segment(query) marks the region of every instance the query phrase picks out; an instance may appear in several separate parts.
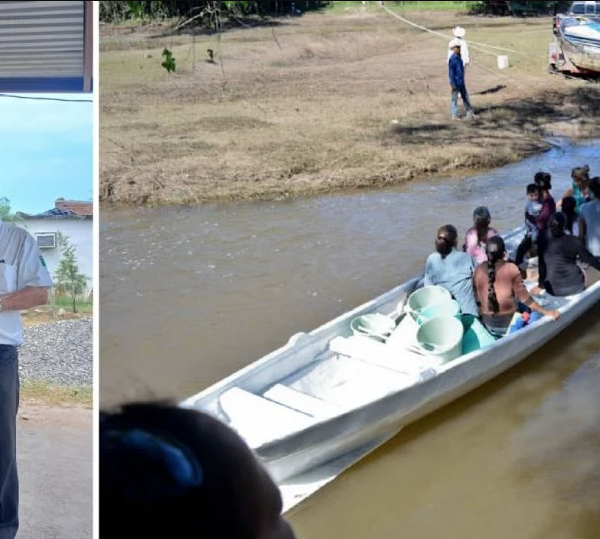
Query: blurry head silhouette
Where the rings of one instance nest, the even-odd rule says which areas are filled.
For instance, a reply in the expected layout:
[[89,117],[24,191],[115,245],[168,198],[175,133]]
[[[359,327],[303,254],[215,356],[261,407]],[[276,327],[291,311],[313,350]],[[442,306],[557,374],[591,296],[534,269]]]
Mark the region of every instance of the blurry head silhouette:
[[237,434],[223,423],[207,414],[165,403],[135,403],[126,405],[114,412],[102,412],[99,426],[100,466],[100,528],[107,537],[179,538],[278,539],[294,539],[294,533],[281,516],[282,502],[279,490],[253,453]]

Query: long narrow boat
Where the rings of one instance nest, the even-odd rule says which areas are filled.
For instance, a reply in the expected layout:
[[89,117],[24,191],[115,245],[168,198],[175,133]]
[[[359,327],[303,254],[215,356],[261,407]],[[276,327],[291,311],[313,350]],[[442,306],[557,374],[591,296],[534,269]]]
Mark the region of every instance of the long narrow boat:
[[[185,401],[180,405],[209,412],[236,429],[263,462],[282,490],[285,512],[290,509],[395,435],[405,426],[460,397],[515,365],[558,334],[600,300],[600,280],[579,294],[563,298],[552,298],[552,307],[560,310],[561,316],[556,322],[546,317],[507,336],[446,362],[416,352],[412,347],[386,349],[387,345],[352,335],[349,323],[358,317],[370,313],[392,315],[404,298],[418,287],[422,278],[416,277],[308,333],[295,334],[287,344]],[[525,233],[522,226],[504,236],[509,253],[513,253]],[[525,282],[530,288],[534,282]]]

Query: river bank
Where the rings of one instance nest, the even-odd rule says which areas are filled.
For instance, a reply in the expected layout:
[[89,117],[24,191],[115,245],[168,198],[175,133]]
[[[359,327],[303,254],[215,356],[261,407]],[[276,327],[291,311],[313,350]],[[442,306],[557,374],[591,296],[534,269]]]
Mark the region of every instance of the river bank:
[[[190,35],[159,37],[165,28],[103,26],[101,30],[100,201],[105,206],[192,204],[212,201],[279,200],[328,192],[399,184],[412,179],[453,175],[491,169],[550,148],[549,136],[584,138],[597,134],[600,86],[547,74],[547,45],[552,36],[550,18],[523,19],[473,17],[451,12],[405,13],[409,19],[445,34],[459,23],[467,29],[467,39],[512,49],[510,69],[498,70],[495,56],[471,50],[472,64],[467,73],[468,89],[478,114],[475,121],[450,122],[445,39],[407,26],[378,9],[358,7],[341,12],[314,14],[275,22],[272,27],[240,28],[217,36]],[[161,67],[161,52],[167,46],[177,60],[177,72],[170,75]],[[215,50],[216,63],[208,62],[208,48]]]

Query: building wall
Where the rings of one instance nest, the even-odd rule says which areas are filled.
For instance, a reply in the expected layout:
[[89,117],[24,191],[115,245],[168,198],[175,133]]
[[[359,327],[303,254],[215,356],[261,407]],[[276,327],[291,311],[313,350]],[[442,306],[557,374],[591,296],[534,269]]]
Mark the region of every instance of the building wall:
[[[91,289],[93,276],[93,222],[90,218],[85,220],[79,219],[28,219],[18,225],[33,235],[37,233],[59,232],[68,237],[68,241],[75,246],[75,254],[80,272],[88,277],[88,289]],[[58,266],[61,258],[61,252],[58,246],[56,248],[50,249],[39,249],[54,280],[54,273]]]

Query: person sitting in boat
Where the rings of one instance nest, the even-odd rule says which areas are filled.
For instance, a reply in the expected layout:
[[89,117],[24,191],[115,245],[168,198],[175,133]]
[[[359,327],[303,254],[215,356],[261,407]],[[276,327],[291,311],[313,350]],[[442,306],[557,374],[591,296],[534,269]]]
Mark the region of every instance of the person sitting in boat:
[[521,267],[526,256],[531,257],[537,241],[538,231],[534,223],[541,210],[542,206],[540,199],[541,197],[541,189],[534,183],[527,185],[526,192],[525,219],[526,235],[516,250],[515,263],[522,269],[526,269]]
[[483,322],[489,332],[496,336],[505,336],[513,316],[520,308],[525,311],[529,310],[551,317],[556,320],[561,314],[557,311],[545,309],[536,302],[529,293],[526,288],[517,265],[507,260],[507,254],[504,241],[499,235],[489,239],[486,244],[487,260],[476,267],[473,278],[475,295]]
[[456,228],[452,225],[445,225],[438,229],[435,241],[436,252],[429,255],[426,264],[425,274],[423,282],[424,286],[438,285],[449,291],[458,303],[462,313],[478,316],[479,312],[474,298],[472,277],[474,268],[473,260],[468,254],[457,249],[458,235]]
[[578,238],[566,233],[567,216],[562,212],[557,212],[551,217],[549,229],[540,236],[539,248],[544,257],[546,268],[546,276],[543,288],[550,294],[556,296],[568,296],[582,292],[585,288],[585,274],[579,264],[583,262],[600,271],[600,262],[589,252]]
[[100,527],[107,537],[138,537],[162,539],[170,537],[220,537],[234,539],[294,539],[295,535],[286,521],[281,517],[282,501],[279,489],[249,448],[233,430],[208,414],[170,404],[141,402],[129,404],[114,412],[101,412],[99,424],[100,504]]
[[572,184],[570,188],[564,193],[562,198],[556,204],[557,209],[562,209],[562,204],[565,197],[572,196],[576,202],[576,211],[579,215],[579,210],[582,204],[592,199],[593,195],[589,188],[590,184],[590,175],[589,177],[590,168],[587,164],[583,166],[573,168],[571,174]]
[[586,248],[598,259],[600,259],[600,177],[593,177],[590,183],[590,189],[594,197],[591,201],[584,203],[580,208],[581,223],[583,228],[583,235]]
[[565,233],[577,237],[580,241],[584,242],[584,227],[582,219],[577,213],[576,209],[577,205],[574,196],[568,196],[563,198],[561,211],[565,214],[566,220]]
[[541,197],[542,207],[538,216],[534,218],[527,217],[530,221],[534,223],[538,231],[537,250],[538,248],[538,285],[531,291],[535,294],[542,293],[544,285],[546,273],[546,269],[543,255],[539,251],[539,244],[541,233],[548,228],[550,218],[556,211],[556,203],[550,192],[552,188],[551,181],[551,175],[547,172],[537,172],[534,177],[534,181],[541,190]]
[[475,209],[473,215],[473,221],[474,225],[466,233],[463,250],[473,258],[476,266],[477,265],[487,260],[485,247],[488,239],[494,236],[498,236],[499,232],[494,228],[490,226],[491,220],[491,214],[487,207],[482,206]]

